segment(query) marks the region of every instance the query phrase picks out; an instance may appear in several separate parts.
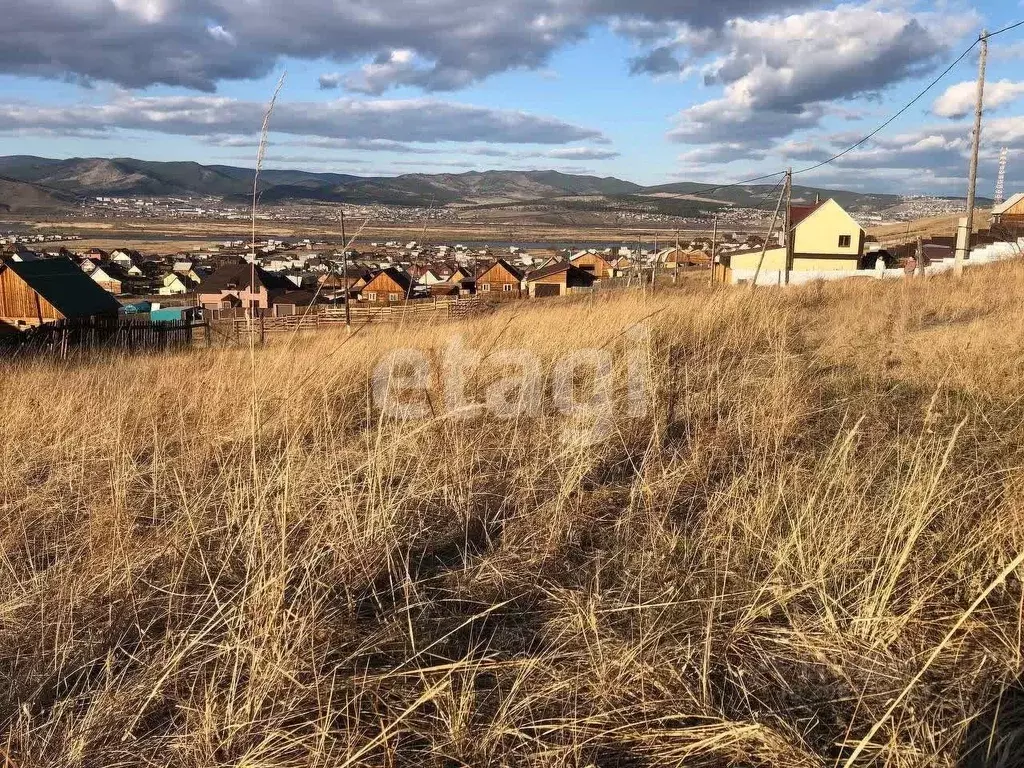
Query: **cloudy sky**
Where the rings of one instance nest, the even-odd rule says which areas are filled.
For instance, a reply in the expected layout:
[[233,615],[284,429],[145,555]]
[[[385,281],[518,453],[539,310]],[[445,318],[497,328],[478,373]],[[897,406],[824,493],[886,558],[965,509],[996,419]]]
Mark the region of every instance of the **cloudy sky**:
[[[792,166],[806,167],[870,132],[954,60],[984,28],[999,29],[1024,17],[1019,0],[881,0],[835,3],[818,0],[449,0],[32,0],[4,4],[6,34],[0,50],[0,155],[132,157],[252,166],[265,105],[282,73],[288,74],[277,106],[266,166],[368,175],[496,169],[547,169],[615,176],[649,184],[682,180],[729,181]],[[856,189],[963,194],[977,58],[975,51],[901,119],[861,149],[797,181]],[[1009,184],[1024,183],[1024,31],[1024,26],[992,40],[980,194],[991,196],[999,147],[1011,148]]]

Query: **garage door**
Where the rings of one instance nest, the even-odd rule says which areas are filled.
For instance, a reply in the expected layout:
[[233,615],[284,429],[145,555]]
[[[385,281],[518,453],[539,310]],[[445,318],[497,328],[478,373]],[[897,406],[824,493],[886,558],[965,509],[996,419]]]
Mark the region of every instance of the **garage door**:
[[560,295],[560,285],[556,284],[536,283],[534,286],[534,296],[538,298],[554,296]]

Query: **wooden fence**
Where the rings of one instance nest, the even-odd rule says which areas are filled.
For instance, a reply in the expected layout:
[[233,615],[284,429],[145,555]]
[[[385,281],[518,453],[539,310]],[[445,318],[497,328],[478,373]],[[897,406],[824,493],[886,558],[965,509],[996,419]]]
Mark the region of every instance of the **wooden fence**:
[[159,322],[131,318],[89,318],[72,320],[62,320],[15,333],[0,335],[0,358],[10,358],[16,356],[53,356],[62,359],[97,350],[116,350],[128,352],[171,351],[192,348],[195,324],[187,320]]
[[[475,297],[442,298],[391,305],[352,305],[350,309],[351,324],[355,326],[376,323],[418,323],[445,322],[463,319],[482,310],[486,305],[480,298]],[[251,327],[253,332],[261,334],[302,330],[317,330],[345,325],[346,315],[344,307],[319,307],[313,306],[308,311],[289,316],[275,317],[257,317],[251,321],[247,318],[233,320],[234,335],[238,336],[246,333]]]

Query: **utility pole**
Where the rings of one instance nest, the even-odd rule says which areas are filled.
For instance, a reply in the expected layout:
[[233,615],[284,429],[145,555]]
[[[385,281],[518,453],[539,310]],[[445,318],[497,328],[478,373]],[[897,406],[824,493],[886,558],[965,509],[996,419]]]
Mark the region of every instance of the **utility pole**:
[[679,233],[677,228],[675,231],[675,246],[673,262],[674,264],[672,280],[672,284],[676,284],[678,275],[678,264],[680,255],[679,248]]
[[[712,241],[710,259],[711,274],[709,283],[713,285],[715,281],[715,273],[717,242],[717,213],[715,212],[713,220]],[[724,276],[724,269],[723,271],[723,278]]]
[[351,293],[348,282],[347,257],[347,238],[346,234],[344,209],[342,207],[341,212],[341,221],[342,241],[343,247],[342,251],[343,273],[343,286],[345,302],[345,320],[347,333],[351,335],[351,324],[350,303]]
[[974,220],[976,185],[982,121],[985,78],[988,48],[988,35],[987,30],[983,30],[980,36],[980,51],[972,151],[969,170],[966,227],[966,237],[956,251],[954,263],[954,274],[962,276],[965,260],[969,252]]
[[790,274],[793,264],[793,228],[791,207],[792,197],[792,167],[787,169],[785,183],[785,193],[786,201],[784,243],[786,251],[785,256],[784,284],[788,285],[790,281]]
[[637,263],[637,269],[639,282],[642,296],[646,295],[646,283],[644,275],[644,271],[642,261],[642,237],[638,234]]
[[770,239],[779,215],[783,201],[785,197],[785,191],[780,196],[770,224],[769,229],[763,244],[762,250],[755,273],[750,285],[752,290],[756,287],[759,277]]
[[651,289],[652,295],[655,291],[656,285],[656,276],[659,265],[658,256],[659,251],[658,244],[658,236],[656,232],[654,243],[654,258],[652,264]]

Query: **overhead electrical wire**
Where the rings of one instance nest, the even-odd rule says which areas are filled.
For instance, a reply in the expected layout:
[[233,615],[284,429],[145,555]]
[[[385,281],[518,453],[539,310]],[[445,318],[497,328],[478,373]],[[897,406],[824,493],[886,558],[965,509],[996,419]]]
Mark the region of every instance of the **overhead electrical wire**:
[[[982,39],[989,39],[1017,28],[1024,26],[1024,19],[979,37],[921,91],[889,118],[868,134],[843,150],[822,161],[801,169],[793,171],[793,175],[804,174],[834,162],[863,145],[894,122],[924,97],[973,51]],[[689,194],[705,194],[772,178],[787,173],[783,170],[744,180],[691,191]]]

